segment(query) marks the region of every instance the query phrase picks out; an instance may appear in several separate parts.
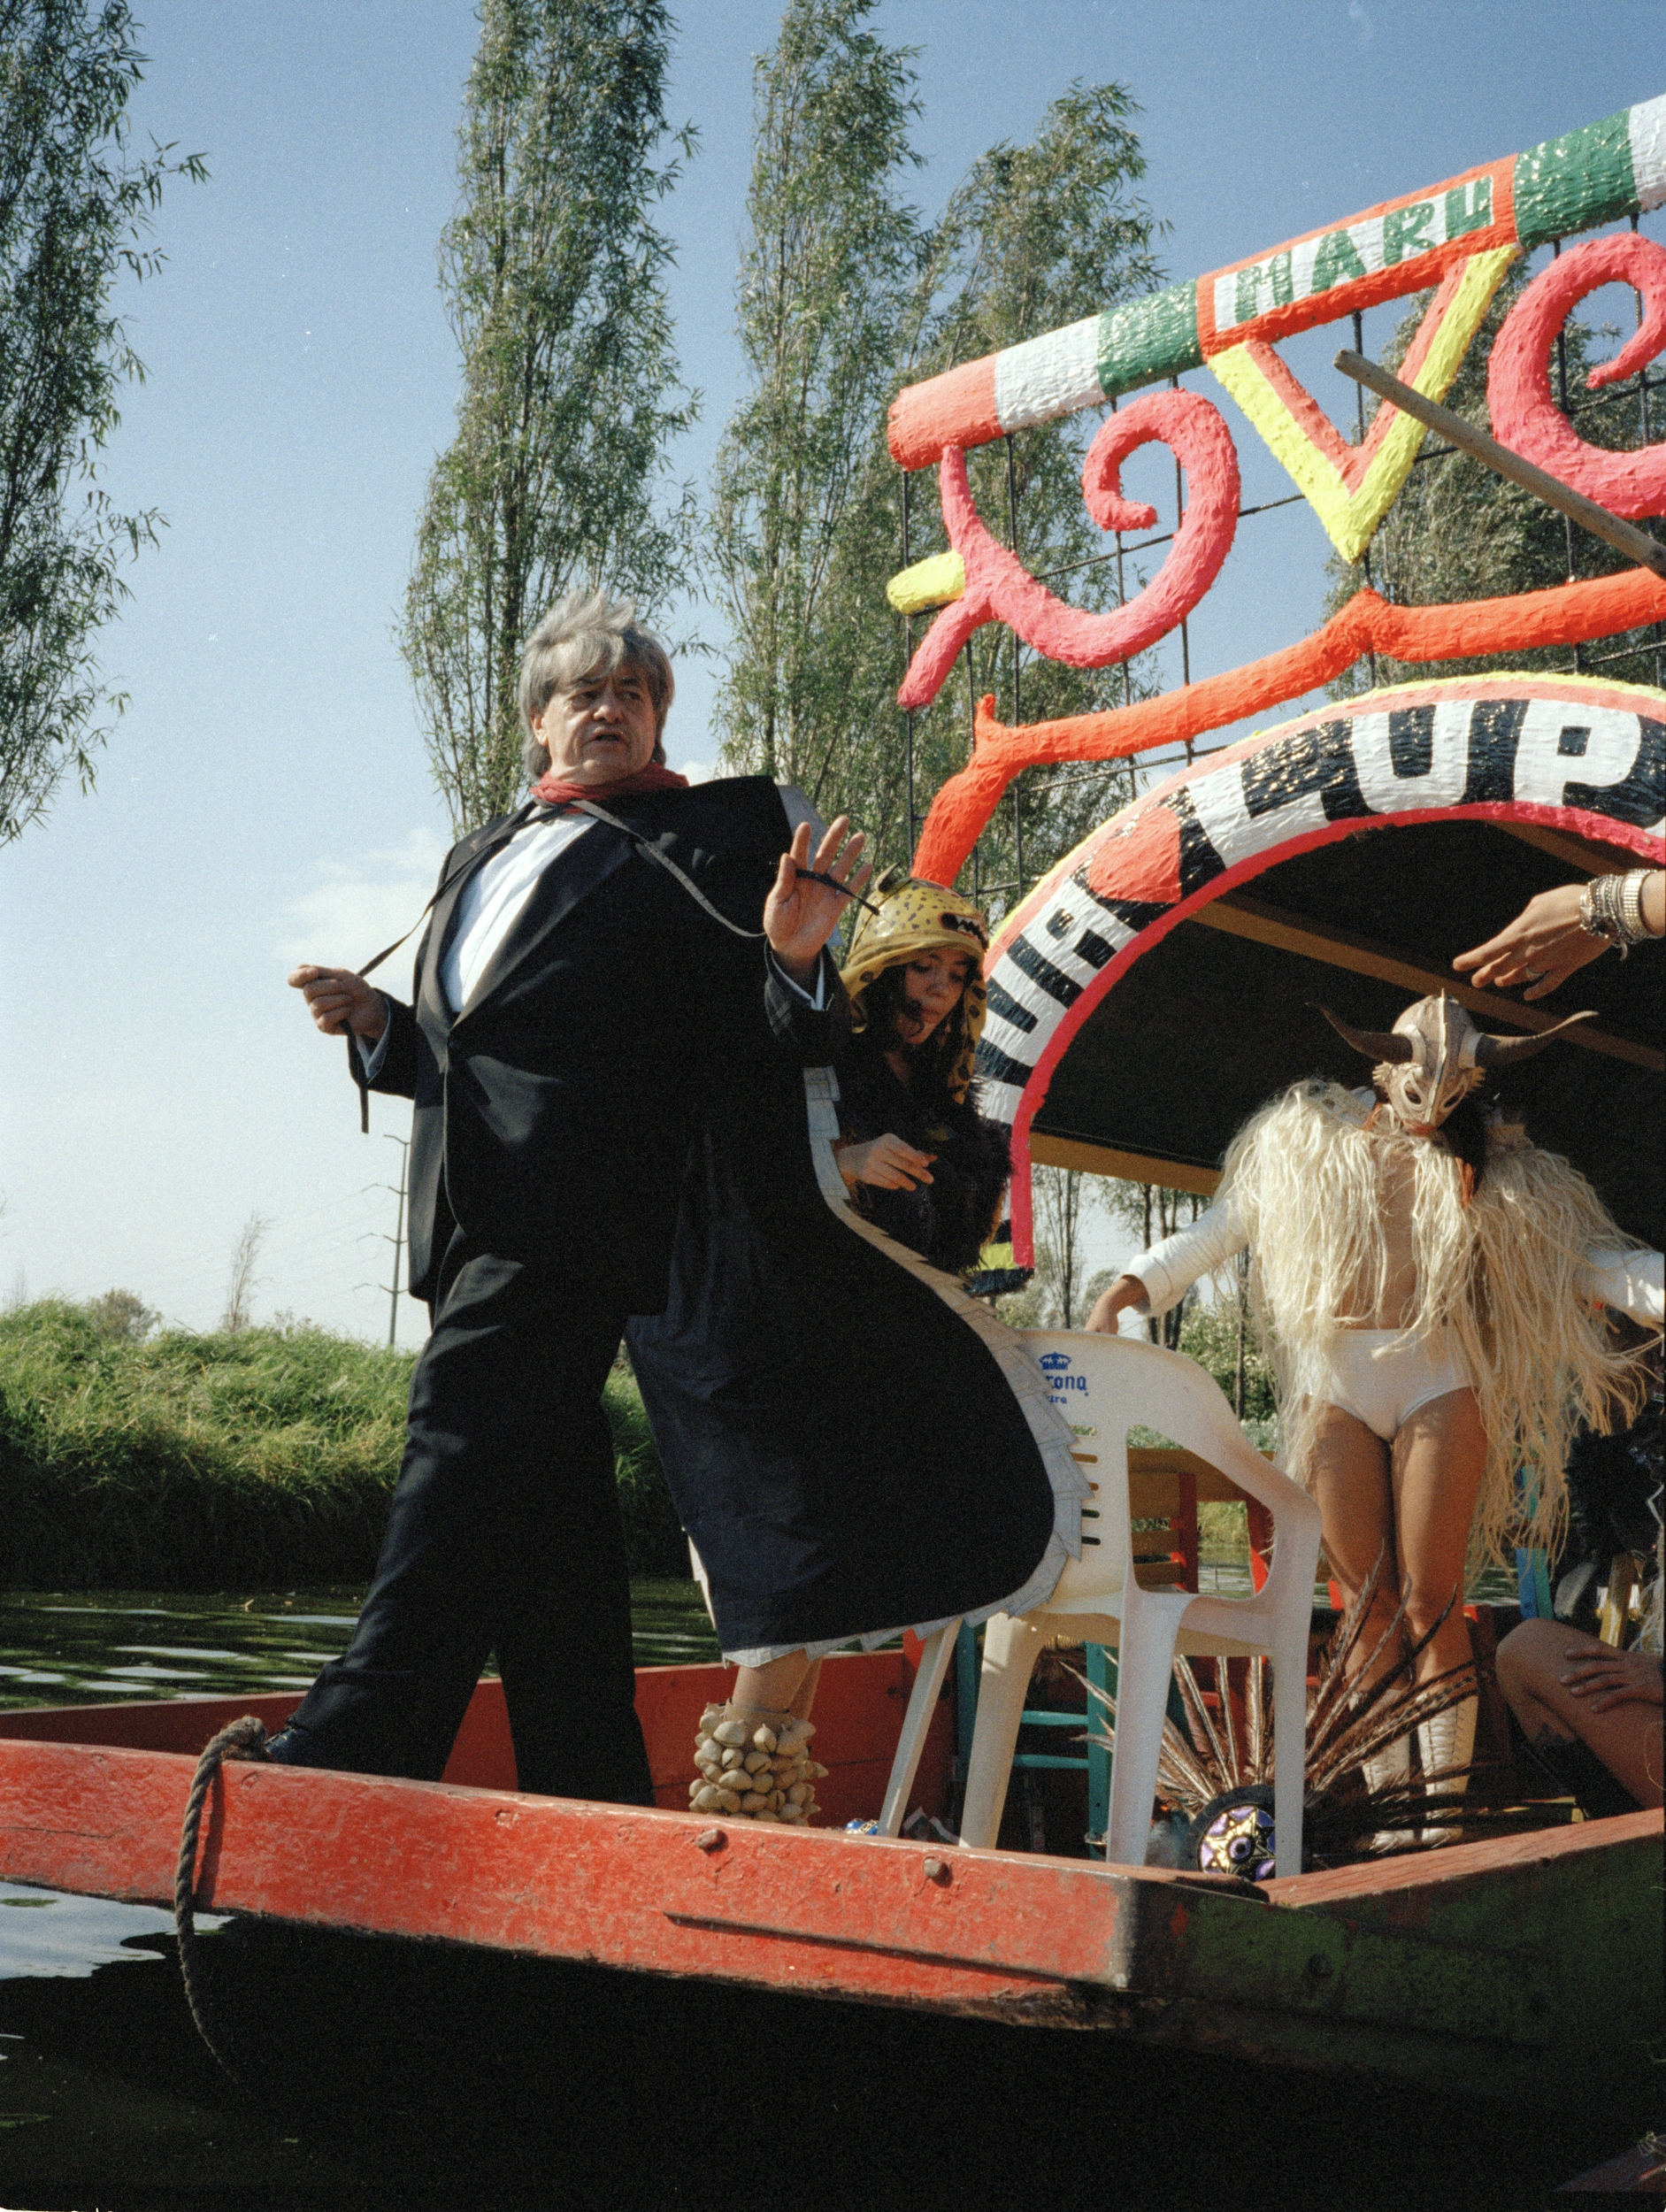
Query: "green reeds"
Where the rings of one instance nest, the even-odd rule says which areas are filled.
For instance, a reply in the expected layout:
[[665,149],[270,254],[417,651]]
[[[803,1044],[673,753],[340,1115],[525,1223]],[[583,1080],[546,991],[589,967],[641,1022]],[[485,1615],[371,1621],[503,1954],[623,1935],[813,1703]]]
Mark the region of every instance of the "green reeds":
[[[201,1335],[171,1331],[137,1342],[102,1325],[99,1310],[45,1299],[0,1315],[0,1586],[215,1589],[364,1580],[372,1568],[403,1449],[405,1407],[413,1355],[378,1349],[306,1325]],[[687,1558],[633,1379],[618,1371],[607,1392],[633,1574],[686,1575]]]

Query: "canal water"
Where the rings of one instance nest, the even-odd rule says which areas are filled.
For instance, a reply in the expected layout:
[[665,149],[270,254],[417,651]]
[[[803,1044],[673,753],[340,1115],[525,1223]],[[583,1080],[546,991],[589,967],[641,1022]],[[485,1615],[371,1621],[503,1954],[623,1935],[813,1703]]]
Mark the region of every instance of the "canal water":
[[[0,1709],[183,1696],[219,1697],[306,1690],[320,1665],[344,1649],[365,1594],[362,1585],[250,1594],[50,1593],[0,1592]],[[715,1636],[696,1586],[687,1581],[643,1581],[633,1585],[633,1626],[636,1664],[690,1663],[718,1657]]]
[[[1033,2203],[1138,2212],[1239,2198],[1283,2207],[1548,2206],[1555,2184],[1618,2151],[1659,2116],[1619,2107],[1560,2120],[1424,2094],[1395,2095],[1073,2034],[821,2003],[388,1940],[313,1935],[205,1918],[204,1971],[218,2024],[244,2076],[235,2091],[201,2047],[185,2010],[168,1915],[0,1883],[0,2208],[14,2212],[231,2212],[231,2208],[567,2208],[764,2206],[911,2208]],[[0,1594],[0,1704],[11,1706],[302,1689],[349,1633],[360,1591],[327,1589],[203,1597],[149,1594]],[[691,1584],[640,1584],[633,1594],[640,1664],[715,1657],[710,1625]]]

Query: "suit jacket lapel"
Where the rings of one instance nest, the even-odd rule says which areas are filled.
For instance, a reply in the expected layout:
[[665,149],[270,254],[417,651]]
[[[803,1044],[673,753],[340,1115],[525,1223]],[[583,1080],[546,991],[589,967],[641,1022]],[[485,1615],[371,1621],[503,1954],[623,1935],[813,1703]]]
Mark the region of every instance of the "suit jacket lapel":
[[450,872],[444,889],[433,908],[419,960],[417,1011],[424,1025],[444,1037],[454,1018],[439,982],[440,968],[457,921],[457,905],[465,886],[493,852],[501,849],[504,818],[496,818],[460,841],[449,859]]
[[488,999],[515,966],[529,956],[564,921],[572,910],[629,857],[632,848],[627,840],[603,824],[592,824],[547,865],[531,897],[479,979],[464,1012],[472,1017]]

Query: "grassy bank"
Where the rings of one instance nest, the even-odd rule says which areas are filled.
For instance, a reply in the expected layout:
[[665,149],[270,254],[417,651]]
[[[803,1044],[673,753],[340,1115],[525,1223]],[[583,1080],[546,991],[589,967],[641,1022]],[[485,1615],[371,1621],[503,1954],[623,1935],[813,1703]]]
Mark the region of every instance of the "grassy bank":
[[[136,1341],[109,1328],[97,1309],[45,1299],[0,1316],[0,1585],[16,1588],[141,1587],[193,1591],[364,1579],[372,1571],[403,1448],[405,1402],[414,1356],[380,1349],[309,1326],[198,1335],[172,1331]],[[616,1373],[606,1394],[633,1574],[665,1577],[687,1574],[687,1554],[633,1381]]]

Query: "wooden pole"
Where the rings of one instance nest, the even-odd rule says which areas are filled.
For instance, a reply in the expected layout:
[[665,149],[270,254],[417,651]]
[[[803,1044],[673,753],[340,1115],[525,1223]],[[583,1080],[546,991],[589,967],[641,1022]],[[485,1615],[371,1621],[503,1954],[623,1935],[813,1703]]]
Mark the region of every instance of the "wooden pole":
[[1455,445],[1666,581],[1666,547],[1648,534],[1623,520],[1519,456],[1453,412],[1427,399],[1378,365],[1353,350],[1344,349],[1335,355],[1334,367],[1447,438]]

